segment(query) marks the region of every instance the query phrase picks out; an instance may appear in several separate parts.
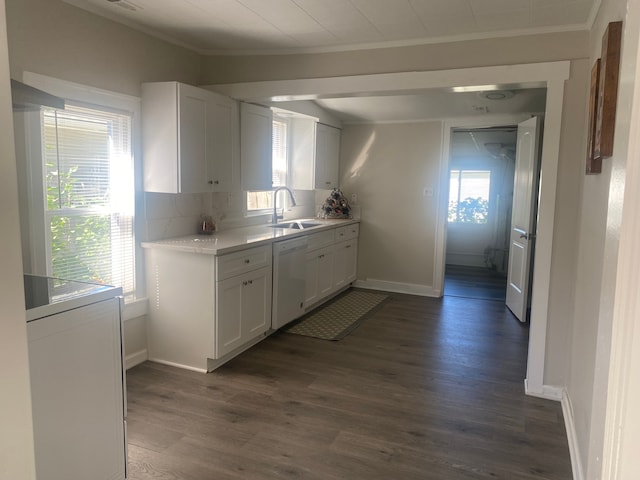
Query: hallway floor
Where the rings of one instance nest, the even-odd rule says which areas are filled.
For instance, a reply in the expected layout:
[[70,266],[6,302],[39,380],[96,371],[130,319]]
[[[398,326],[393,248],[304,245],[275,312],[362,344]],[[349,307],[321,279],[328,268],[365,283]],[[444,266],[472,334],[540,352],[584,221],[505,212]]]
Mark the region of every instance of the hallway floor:
[[502,303],[449,296],[439,299],[393,294],[389,300],[343,340],[335,342],[278,332],[209,375],[146,362],[128,371],[129,479],[234,480],[306,479],[311,480],[479,480],[567,480],[572,478],[568,448],[560,403],[524,395],[524,382],[529,328],[518,323]]
[[444,294],[448,296],[453,296],[491,300],[496,300],[504,302],[506,297],[506,276],[482,267],[470,267],[454,265],[446,265],[445,270],[445,281]]

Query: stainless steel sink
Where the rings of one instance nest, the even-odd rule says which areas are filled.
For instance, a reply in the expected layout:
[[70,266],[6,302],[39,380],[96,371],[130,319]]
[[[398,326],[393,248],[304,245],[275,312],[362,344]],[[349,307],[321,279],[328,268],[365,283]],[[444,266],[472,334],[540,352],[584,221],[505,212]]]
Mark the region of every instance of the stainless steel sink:
[[286,222],[275,224],[268,225],[271,227],[276,228],[299,229],[304,229],[322,225],[319,223],[314,222],[298,221],[292,221],[290,222]]

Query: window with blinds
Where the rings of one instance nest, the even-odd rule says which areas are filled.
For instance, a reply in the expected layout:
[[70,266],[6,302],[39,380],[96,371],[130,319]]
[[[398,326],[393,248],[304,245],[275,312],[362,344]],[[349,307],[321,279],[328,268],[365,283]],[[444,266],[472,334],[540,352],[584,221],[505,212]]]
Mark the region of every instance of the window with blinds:
[[47,262],[48,274],[57,278],[99,282],[122,287],[125,296],[132,297],[135,291],[134,183],[132,145],[132,120],[131,115],[67,104],[64,110],[42,109],[41,114],[45,200],[45,228],[47,243]]
[[[274,117],[272,125],[272,179],[273,189],[282,186],[286,186],[287,180],[288,150],[288,122],[284,119],[279,119]],[[272,191],[256,191],[254,192],[247,192],[247,211],[255,211],[273,208],[273,195]],[[284,205],[279,205],[279,207],[284,207]]]

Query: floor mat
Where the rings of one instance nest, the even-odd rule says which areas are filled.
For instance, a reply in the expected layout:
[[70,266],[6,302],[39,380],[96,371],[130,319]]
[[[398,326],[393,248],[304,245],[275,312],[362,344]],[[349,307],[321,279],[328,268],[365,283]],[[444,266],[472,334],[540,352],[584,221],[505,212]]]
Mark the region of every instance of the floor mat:
[[389,297],[384,294],[356,291],[352,290],[343,295],[338,297],[327,305],[322,306],[303,317],[296,323],[284,329],[288,333],[335,341],[343,338],[354,330],[364,318]]

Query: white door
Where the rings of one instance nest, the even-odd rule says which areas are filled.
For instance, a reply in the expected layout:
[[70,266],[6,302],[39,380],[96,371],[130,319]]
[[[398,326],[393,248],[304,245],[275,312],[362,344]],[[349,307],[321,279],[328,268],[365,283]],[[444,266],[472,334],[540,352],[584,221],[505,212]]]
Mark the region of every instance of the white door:
[[518,125],[513,201],[506,299],[506,305],[521,322],[525,322],[527,317],[531,258],[535,237],[535,215],[537,200],[540,133],[540,122],[537,116],[523,122]]

